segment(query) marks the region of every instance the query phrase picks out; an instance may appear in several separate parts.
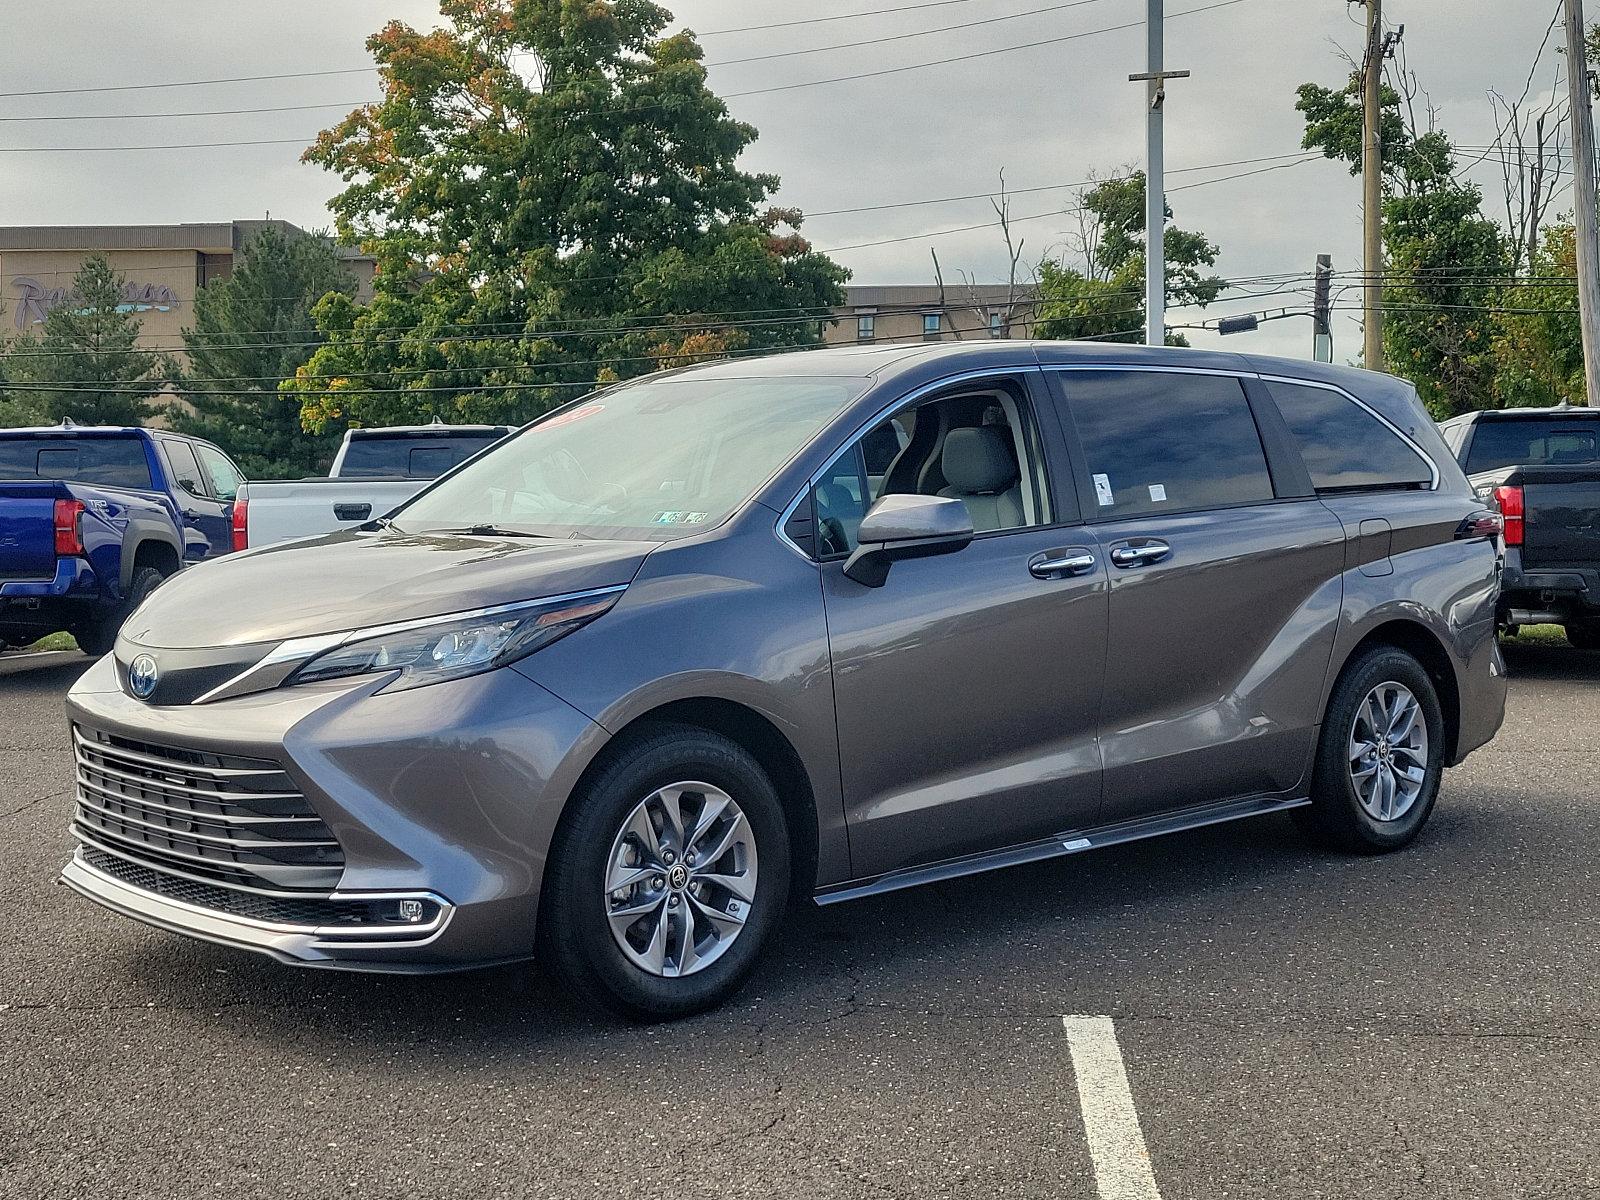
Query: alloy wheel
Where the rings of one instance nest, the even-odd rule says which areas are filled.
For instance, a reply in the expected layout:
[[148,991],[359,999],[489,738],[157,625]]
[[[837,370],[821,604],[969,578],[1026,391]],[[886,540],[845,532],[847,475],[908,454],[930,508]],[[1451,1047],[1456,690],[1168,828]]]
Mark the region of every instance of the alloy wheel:
[[681,977],[703,970],[727,952],[744,928],[756,893],[758,859],[754,833],[741,808],[725,790],[703,782],[678,782],[655,790],[636,805],[615,837],[605,866],[604,905],[613,937],[629,961],[652,976]]
[[1426,782],[1429,752],[1427,724],[1420,702],[1406,686],[1390,681],[1375,686],[1356,710],[1348,745],[1348,766],[1350,779],[1362,808],[1376,821],[1389,822],[1401,819],[1416,804]]

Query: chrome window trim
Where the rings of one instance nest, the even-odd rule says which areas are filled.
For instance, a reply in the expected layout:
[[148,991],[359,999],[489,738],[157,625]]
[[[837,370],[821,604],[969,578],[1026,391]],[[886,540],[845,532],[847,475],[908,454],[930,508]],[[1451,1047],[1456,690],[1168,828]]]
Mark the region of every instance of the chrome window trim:
[[[456,621],[487,618],[537,606],[552,605],[619,593],[627,589],[627,583],[476,609],[457,611],[376,626],[362,627],[306,638],[285,640],[251,667],[191,701],[197,705],[276,686],[281,678],[259,688],[253,686],[277,668],[292,667],[341,645]],[[281,676],[286,678],[290,671],[285,670]]]
[[1351,392],[1334,383],[1301,377],[1209,367],[1165,366],[1107,363],[1082,363],[1078,364],[1047,364],[1044,369],[1052,371],[1109,371],[1218,376],[1309,387],[1337,393],[1378,421],[1423,461],[1429,470],[1431,479],[1428,490],[1437,491],[1442,476],[1435,460],[1388,418]]
[[1042,369],[1037,362],[1010,366],[998,366],[958,373],[918,387],[881,407],[854,429],[839,448],[815,471],[810,474],[799,491],[781,511],[774,527],[778,539],[806,562],[820,568],[820,560],[797,545],[785,532],[786,524],[823,476],[873,428],[902,408],[933,392],[955,384],[987,379],[1024,377],[1028,375],[1042,375]]

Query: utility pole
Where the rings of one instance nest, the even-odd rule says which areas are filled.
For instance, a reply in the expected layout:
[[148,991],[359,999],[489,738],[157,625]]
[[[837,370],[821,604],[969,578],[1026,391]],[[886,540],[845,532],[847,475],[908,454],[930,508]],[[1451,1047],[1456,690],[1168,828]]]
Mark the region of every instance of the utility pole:
[[1332,263],[1331,256],[1322,253],[1316,260],[1313,313],[1314,329],[1313,357],[1316,362],[1333,363],[1333,343],[1331,325],[1331,297]]
[[1164,68],[1164,0],[1147,0],[1147,71],[1129,75],[1130,81],[1147,81],[1148,87],[1146,192],[1146,345],[1163,346],[1165,341],[1166,288],[1164,242],[1165,211],[1164,162],[1164,126],[1165,80],[1189,77],[1190,71],[1167,72]]
[[1384,370],[1382,295],[1383,290],[1381,92],[1384,41],[1382,19],[1382,0],[1363,0],[1367,9],[1367,41],[1363,64],[1363,136],[1364,306],[1364,367],[1377,371]]
[[1576,261],[1587,393],[1582,402],[1589,406],[1600,405],[1600,234],[1597,230],[1596,156],[1590,73],[1587,67],[1582,0],[1565,0],[1566,48],[1572,119],[1572,146],[1576,212]]

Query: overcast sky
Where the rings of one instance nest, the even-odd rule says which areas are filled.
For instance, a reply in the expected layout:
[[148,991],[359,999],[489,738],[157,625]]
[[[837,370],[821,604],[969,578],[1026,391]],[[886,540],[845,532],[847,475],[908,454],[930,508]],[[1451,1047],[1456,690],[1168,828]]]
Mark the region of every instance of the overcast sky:
[[[815,213],[993,190],[1001,170],[1015,190],[1069,184],[1143,160],[1143,89],[1125,78],[1144,66],[1143,0],[952,0],[884,15],[712,35],[713,31],[909,5],[915,0],[680,0],[667,6],[703,37],[708,63],[1032,14],[875,45],[711,68],[711,86],[723,95],[1018,46],[963,62],[728,100],[733,112],[761,130],[746,165],[782,176],[781,201]],[[355,73],[273,81],[0,98],[0,224],[159,223],[280,217],[308,227],[324,226],[336,179],[297,160],[302,147],[345,106],[376,96],[375,74]],[[9,0],[0,47],[0,93],[151,84],[370,66],[363,40],[391,17],[425,28],[437,22],[437,6],[424,0],[277,0],[247,4],[192,0],[115,4],[85,0]],[[1347,72],[1336,47],[1359,48],[1361,9],[1342,0],[1245,0],[1184,16],[1217,0],[1167,0],[1168,69],[1190,68],[1194,78],[1171,85],[1167,116],[1169,187],[1260,169],[1271,162],[1180,173],[1177,169],[1295,154],[1303,131],[1292,101],[1299,82],[1338,83]],[[1310,270],[1318,252],[1331,253],[1337,269],[1360,267],[1359,183],[1334,162],[1292,165],[1172,193],[1176,221],[1207,233],[1223,250],[1218,269],[1232,280]],[[1486,90],[1519,93],[1555,10],[1555,0],[1388,0],[1386,18],[1405,25],[1411,65],[1458,144],[1486,146],[1494,131]],[[1000,281],[1006,268],[997,229],[929,235],[993,218],[984,200],[812,217],[805,230],[822,250],[905,237],[904,241],[837,252],[858,283],[931,283],[930,247],[936,247],[948,279],[964,269],[983,282]],[[1019,194],[1012,203],[1029,262],[1060,249],[1074,222],[1069,189]],[[1294,318],[1227,340],[1227,346],[1309,357],[1310,321]],[[325,110],[159,119],[16,120],[23,117],[167,113],[325,103]],[[142,146],[293,138],[291,143],[156,151],[18,152],[24,148]],[[1244,286],[1206,315],[1306,303],[1299,296],[1252,298]],[[1340,361],[1358,353],[1360,336],[1348,313],[1336,325]],[[1493,163],[1472,169],[1496,212],[1501,188]],[[1544,89],[1558,60],[1550,52],[1540,70]],[[1048,44],[1073,33],[1136,26]]]

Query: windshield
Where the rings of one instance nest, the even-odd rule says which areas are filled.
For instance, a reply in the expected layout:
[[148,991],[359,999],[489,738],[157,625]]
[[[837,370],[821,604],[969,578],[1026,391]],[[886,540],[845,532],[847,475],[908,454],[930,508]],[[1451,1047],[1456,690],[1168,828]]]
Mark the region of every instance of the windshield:
[[1465,471],[1472,474],[1518,465],[1585,465],[1600,461],[1597,445],[1600,422],[1558,421],[1540,418],[1481,420],[1472,438]]
[[24,436],[0,439],[0,479],[19,480],[41,479],[138,489],[151,489],[152,479],[142,439],[131,435],[126,437],[48,437]]
[[644,382],[597,396],[513,436],[481,460],[420,496],[397,513],[394,524],[410,532],[487,527],[560,536],[676,538],[719,524],[866,388],[866,380],[850,378],[710,378],[689,376]]

